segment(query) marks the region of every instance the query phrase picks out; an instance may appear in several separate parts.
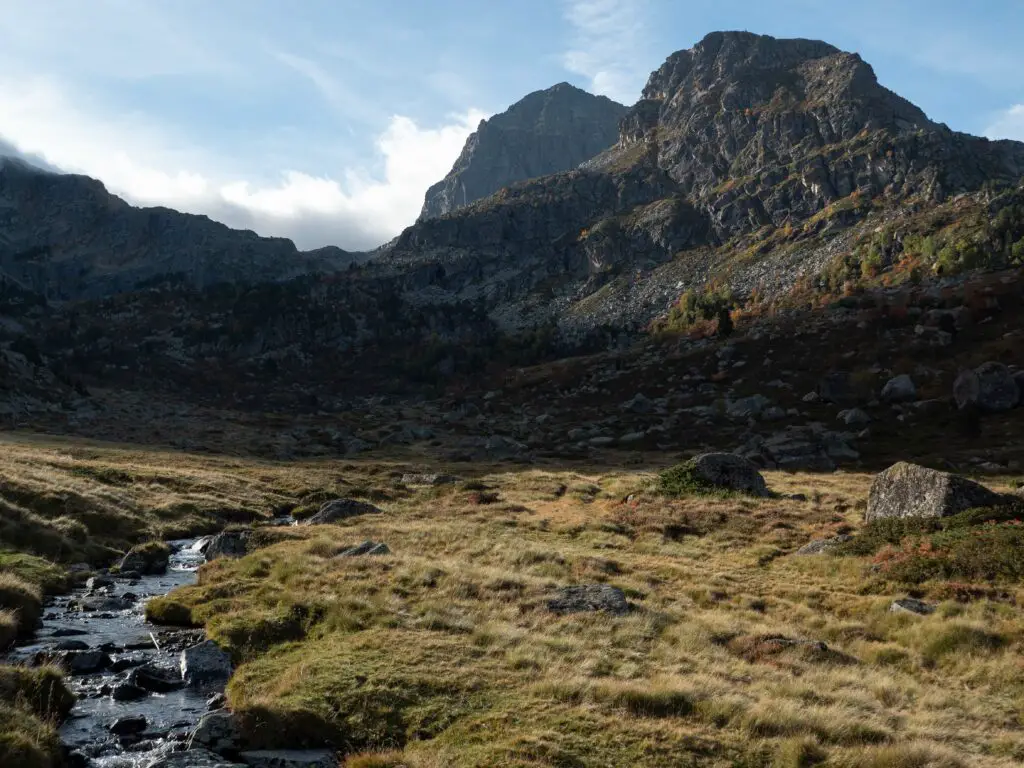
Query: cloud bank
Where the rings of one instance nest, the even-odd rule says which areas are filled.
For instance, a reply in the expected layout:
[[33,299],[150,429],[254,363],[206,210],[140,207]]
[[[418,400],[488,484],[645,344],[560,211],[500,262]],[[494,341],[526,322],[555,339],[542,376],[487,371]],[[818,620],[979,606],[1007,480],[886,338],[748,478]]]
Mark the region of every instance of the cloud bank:
[[43,79],[0,79],[0,103],[5,104],[0,126],[0,154],[19,156],[34,164],[92,176],[103,181],[110,191],[137,205],[164,205],[191,213],[205,214],[232,227],[253,229],[263,235],[288,237],[304,250],[333,244],[350,250],[367,250],[388,240],[417,219],[426,189],[446,174],[484,113],[476,109],[450,116],[442,126],[425,127],[402,115],[392,115],[374,142],[374,153],[365,163],[315,175],[287,169],[269,178],[250,178],[223,168],[223,160],[198,147],[184,145],[171,129],[153,124],[139,114],[98,114],[76,103],[57,83]]

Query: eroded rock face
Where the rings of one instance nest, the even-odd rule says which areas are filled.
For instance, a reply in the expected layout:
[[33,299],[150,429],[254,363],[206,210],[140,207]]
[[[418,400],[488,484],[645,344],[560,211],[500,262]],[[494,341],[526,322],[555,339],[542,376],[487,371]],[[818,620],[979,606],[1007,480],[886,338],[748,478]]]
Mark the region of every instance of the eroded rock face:
[[487,196],[513,183],[574,168],[614,144],[618,136],[618,125],[627,108],[602,96],[594,96],[564,82],[546,90],[531,93],[504,112],[482,121],[467,141],[462,152],[447,176],[427,191],[420,218],[427,219],[445,215]]
[[886,518],[939,518],[951,516],[972,508],[996,506],[1004,502],[1004,497],[966,478],[904,462],[899,462],[876,476],[871,486],[865,518],[866,522]]
[[314,525],[327,524],[357,516],[368,514],[382,514],[384,511],[372,504],[353,499],[336,499],[323,504],[316,514],[302,522],[303,525]]
[[696,456],[688,464],[697,479],[717,488],[745,493],[756,496],[768,496],[769,492],[765,481],[755,465],[743,457],[727,453],[709,453]]

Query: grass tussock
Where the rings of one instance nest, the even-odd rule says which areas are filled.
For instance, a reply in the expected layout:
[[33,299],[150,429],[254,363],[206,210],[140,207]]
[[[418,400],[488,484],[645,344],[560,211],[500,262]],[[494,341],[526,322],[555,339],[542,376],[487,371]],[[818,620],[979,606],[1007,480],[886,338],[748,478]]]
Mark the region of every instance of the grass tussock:
[[64,684],[60,670],[51,667],[31,668],[0,666],[0,765],[24,768],[59,768],[63,763],[62,750],[56,727],[57,723],[67,715],[76,699]]
[[0,608],[5,609],[13,616],[16,622],[19,636],[27,636],[34,631],[40,620],[43,611],[42,592],[38,586],[10,573],[0,573]]

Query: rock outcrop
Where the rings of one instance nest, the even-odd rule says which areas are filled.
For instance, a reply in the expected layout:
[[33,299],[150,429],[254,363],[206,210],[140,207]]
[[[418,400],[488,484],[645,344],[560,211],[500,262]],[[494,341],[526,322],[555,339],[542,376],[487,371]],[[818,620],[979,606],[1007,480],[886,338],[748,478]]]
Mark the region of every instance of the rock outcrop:
[[531,93],[505,111],[481,122],[476,130],[467,140],[462,152],[447,176],[427,190],[420,220],[446,215],[514,183],[572,169],[610,147],[617,140],[619,121],[627,111],[625,107],[605,97],[592,95],[565,82],[545,90]]
[[955,475],[904,462],[899,462],[876,476],[870,489],[867,509],[864,516],[866,522],[887,518],[944,518],[973,508],[990,507],[1003,503],[1004,497],[968,479]]

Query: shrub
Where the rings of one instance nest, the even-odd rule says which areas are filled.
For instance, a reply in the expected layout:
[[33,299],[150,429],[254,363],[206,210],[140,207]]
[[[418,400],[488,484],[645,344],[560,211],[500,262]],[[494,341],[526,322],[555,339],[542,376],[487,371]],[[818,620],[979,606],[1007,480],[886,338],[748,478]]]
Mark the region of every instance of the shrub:
[[674,466],[660,473],[658,481],[658,490],[661,494],[673,498],[697,495],[727,497],[735,495],[735,492],[715,486],[707,482],[694,471],[693,460]]

